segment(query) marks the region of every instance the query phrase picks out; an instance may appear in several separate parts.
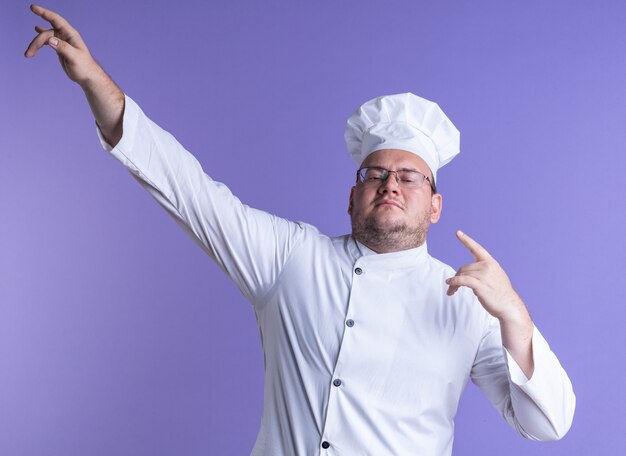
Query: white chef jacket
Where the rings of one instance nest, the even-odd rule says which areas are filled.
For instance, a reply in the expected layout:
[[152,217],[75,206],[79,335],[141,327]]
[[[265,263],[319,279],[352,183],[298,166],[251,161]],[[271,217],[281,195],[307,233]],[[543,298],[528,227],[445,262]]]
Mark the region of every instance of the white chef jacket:
[[147,118],[133,100],[126,96],[122,138],[113,150],[100,135],[103,146],[113,154],[219,265],[251,303],[258,321],[265,360],[264,385],[264,412],[252,456],[303,455],[451,455],[454,420],[460,396],[469,378],[481,389],[507,422],[526,438],[540,440],[560,439],[571,426],[575,402],[570,380],[536,327],[532,339],[535,372],[529,381],[502,345],[499,322],[486,312],[469,289],[463,287],[452,297],[447,296],[445,281],[456,271],[427,254],[427,246],[386,254],[375,253],[348,235],[332,239],[306,223],[295,223],[244,205],[225,186],[207,177],[197,160],[168,133]]

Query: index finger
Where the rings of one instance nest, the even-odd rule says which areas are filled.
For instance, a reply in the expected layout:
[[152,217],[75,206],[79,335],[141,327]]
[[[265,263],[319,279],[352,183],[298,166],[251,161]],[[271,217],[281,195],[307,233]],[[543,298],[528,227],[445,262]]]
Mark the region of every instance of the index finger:
[[490,259],[492,258],[488,251],[477,242],[469,236],[461,231],[462,230],[457,230],[456,234],[461,243],[469,250],[477,261]]
[[32,12],[39,16],[50,23],[54,28],[64,34],[72,34],[76,32],[73,28],[62,16],[55,12],[46,8],[42,7],[38,5],[32,4],[30,8]]

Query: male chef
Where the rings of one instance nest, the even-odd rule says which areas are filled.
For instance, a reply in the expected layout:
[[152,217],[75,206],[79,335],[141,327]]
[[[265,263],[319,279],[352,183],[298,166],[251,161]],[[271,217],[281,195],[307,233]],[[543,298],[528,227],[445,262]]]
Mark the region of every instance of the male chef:
[[571,425],[575,402],[569,379],[532,320],[504,271],[485,249],[460,230],[456,237],[474,255],[474,262],[455,270],[428,255],[426,238],[429,226],[440,218],[443,198],[436,190],[437,171],[459,152],[459,132],[436,104],[409,93],[378,97],[363,104],[348,120],[345,136],[349,151],[358,168],[348,202],[353,234],[330,238],[308,224],[292,222],[242,204],[227,187],[206,175],[197,160],[171,135],[152,122],[132,99],[124,94],[93,59],[79,34],[58,14],[34,5],[31,10],[51,24],[51,29],[39,28],[25,55],[30,58],[46,43],[56,51],[67,75],[82,87],[93,112],[103,146],[116,157],[222,268],[251,303],[259,325],[265,359],[264,414],[252,455],[451,455],[454,418],[461,393],[471,377],[509,424],[528,439],[551,440],[562,438]]

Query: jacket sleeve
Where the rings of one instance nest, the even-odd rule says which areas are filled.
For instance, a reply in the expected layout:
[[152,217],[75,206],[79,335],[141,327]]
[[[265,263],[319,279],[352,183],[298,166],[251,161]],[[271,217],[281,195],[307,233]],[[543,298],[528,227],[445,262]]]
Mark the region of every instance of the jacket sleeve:
[[181,226],[236,284],[249,301],[253,302],[270,288],[278,276],[290,253],[303,236],[304,226],[249,207],[241,203],[226,186],[213,180],[205,174],[199,162],[170,134],[151,121],[131,98],[126,95],[123,122],[123,137],[114,148],[107,144],[102,135],[98,132],[102,146],[124,165],[137,180]]
[[484,336],[480,344],[471,374],[472,381],[482,390],[506,421],[524,437],[533,440],[558,440],[566,434],[572,423],[576,400],[570,380],[546,341],[535,326],[533,330],[532,349],[535,369],[531,379],[527,379],[521,369],[502,345],[499,322],[491,316]]

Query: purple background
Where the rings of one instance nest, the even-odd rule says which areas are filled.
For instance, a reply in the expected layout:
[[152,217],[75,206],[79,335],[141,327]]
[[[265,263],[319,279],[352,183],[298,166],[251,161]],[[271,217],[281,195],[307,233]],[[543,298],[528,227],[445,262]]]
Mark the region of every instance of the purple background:
[[[620,1],[479,1],[467,2],[379,1],[291,2],[57,0],[46,5],[61,12],[82,34],[99,62],[156,122],[171,132],[196,155],[208,173],[228,185],[244,202],[288,218],[312,223],[331,236],[348,232],[347,201],[355,170],[345,151],[342,135],[346,118],[361,103],[377,95],[410,91],[438,102],[462,132],[462,154],[438,174],[444,199],[443,220],[430,231],[429,252],[457,268],[471,259],[453,235],[460,227],[484,244],[505,268],[572,380],[579,401],[573,427],[563,441],[533,444],[514,434],[473,384],[467,387],[456,422],[455,455],[624,455],[625,392],[622,354],[626,339],[624,301],[626,130],[626,5]],[[260,420],[262,404],[262,355],[253,312],[232,284],[113,158],[100,148],[91,116],[79,87],[66,80],[51,49],[46,48],[32,61],[21,57],[39,21],[20,0],[0,3],[0,455],[245,455],[251,450]]]

